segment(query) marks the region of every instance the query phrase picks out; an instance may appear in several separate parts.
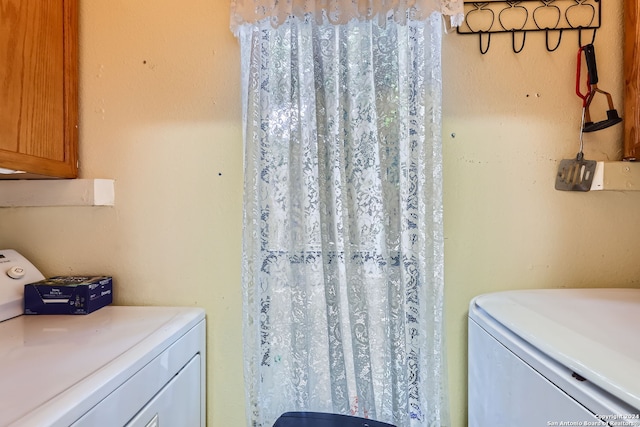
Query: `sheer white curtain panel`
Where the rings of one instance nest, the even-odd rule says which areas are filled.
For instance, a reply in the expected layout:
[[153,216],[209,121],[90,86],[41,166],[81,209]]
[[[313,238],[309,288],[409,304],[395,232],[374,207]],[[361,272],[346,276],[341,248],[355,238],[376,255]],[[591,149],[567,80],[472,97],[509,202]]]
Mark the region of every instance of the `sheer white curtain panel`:
[[442,26],[439,13],[425,19],[399,23],[390,15],[382,26],[375,20],[354,20],[338,25],[308,17],[291,17],[275,28],[268,20],[240,26],[238,34],[241,46],[245,172],[242,284],[243,289],[245,372],[249,426],[270,427],[281,412],[301,410],[350,414],[385,421],[401,427],[448,426],[448,409],[443,317],[443,248],[441,125],[441,48]]

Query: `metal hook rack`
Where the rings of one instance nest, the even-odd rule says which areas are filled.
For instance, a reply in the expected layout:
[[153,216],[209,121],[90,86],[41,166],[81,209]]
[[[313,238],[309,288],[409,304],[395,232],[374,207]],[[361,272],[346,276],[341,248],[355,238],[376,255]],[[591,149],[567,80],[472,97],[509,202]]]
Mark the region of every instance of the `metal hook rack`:
[[[582,45],[582,32],[592,30],[592,44],[595,39],[596,32],[601,23],[601,0],[485,0],[481,1],[464,2],[464,23],[456,29],[459,34],[466,35],[478,35],[480,52],[485,55],[489,50],[492,33],[510,33],[512,38],[512,48],[515,54],[521,52],[524,48],[527,32],[536,31],[544,31],[547,51],[554,52],[560,45],[564,31],[578,31],[578,44]],[[550,41],[552,33],[557,33],[557,41],[554,46]],[[520,41],[516,42],[517,37]]]

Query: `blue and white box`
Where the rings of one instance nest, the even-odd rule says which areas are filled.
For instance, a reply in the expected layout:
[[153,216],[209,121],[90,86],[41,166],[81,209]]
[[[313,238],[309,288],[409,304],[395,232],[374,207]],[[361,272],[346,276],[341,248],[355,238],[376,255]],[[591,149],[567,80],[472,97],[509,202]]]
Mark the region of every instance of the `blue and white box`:
[[33,283],[24,286],[24,314],[88,314],[112,303],[113,299],[113,292],[112,277],[108,276],[56,276]]

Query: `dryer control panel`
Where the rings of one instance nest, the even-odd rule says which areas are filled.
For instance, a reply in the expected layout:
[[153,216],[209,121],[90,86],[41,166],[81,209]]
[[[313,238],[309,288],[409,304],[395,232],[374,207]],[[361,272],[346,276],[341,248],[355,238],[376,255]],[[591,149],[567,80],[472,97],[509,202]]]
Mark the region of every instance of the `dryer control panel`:
[[14,250],[8,249],[0,250],[0,322],[15,317],[23,313],[23,303],[24,285],[44,279],[44,277],[41,273],[31,262]]

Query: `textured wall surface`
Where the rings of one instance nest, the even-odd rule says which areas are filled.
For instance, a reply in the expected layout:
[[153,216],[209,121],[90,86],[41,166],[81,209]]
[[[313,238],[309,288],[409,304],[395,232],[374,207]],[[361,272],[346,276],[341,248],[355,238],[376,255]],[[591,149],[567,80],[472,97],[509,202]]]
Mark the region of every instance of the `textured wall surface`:
[[[0,245],[21,251],[47,274],[113,274],[118,305],[198,305],[208,310],[208,418],[210,426],[244,426],[244,399],[242,375],[240,263],[241,257],[242,165],[239,46],[229,29],[229,5],[224,0],[94,0],[81,3],[80,159],[81,177],[116,179],[116,205],[110,208],[0,208]],[[451,403],[454,427],[466,426],[466,319],[469,300],[477,294],[507,289],[560,287],[637,286],[640,280],[639,235],[640,192],[565,193],[553,190],[559,160],[576,156],[581,104],[574,92],[577,33],[566,32],[558,52],[546,52],[543,33],[529,34],[522,53],[512,53],[510,35],[494,35],[488,54],[480,55],[476,36],[445,35],[443,48],[446,289]],[[603,4],[603,24],[595,41],[601,87],[613,94],[615,105],[622,109],[622,13],[619,1]],[[585,136],[585,158],[612,161],[620,156],[622,126]]]
[[[640,225],[636,219],[640,211],[640,192],[560,192],[553,188],[560,159],[575,158],[578,148],[582,102],[575,93],[576,56],[578,49],[578,32],[565,30],[559,49],[551,54],[546,50],[544,33],[529,33],[522,53],[513,54],[511,34],[494,34],[487,55],[480,54],[477,36],[447,35],[444,40],[443,55],[444,116],[445,263],[451,403],[454,427],[466,425],[466,368],[467,310],[470,299],[479,294],[510,289],[575,287],[640,287],[640,265],[638,261]],[[618,112],[623,114],[623,37],[622,2],[604,2],[602,6],[602,24],[594,43],[598,63],[599,87],[611,93]],[[620,160],[623,127],[620,125],[585,135],[585,158],[595,160]],[[600,95],[594,99],[592,114],[597,121],[605,118],[605,106],[594,103],[606,99]],[[591,31],[583,34],[583,40],[590,39]],[[556,35],[550,34],[550,41],[556,40]]]

